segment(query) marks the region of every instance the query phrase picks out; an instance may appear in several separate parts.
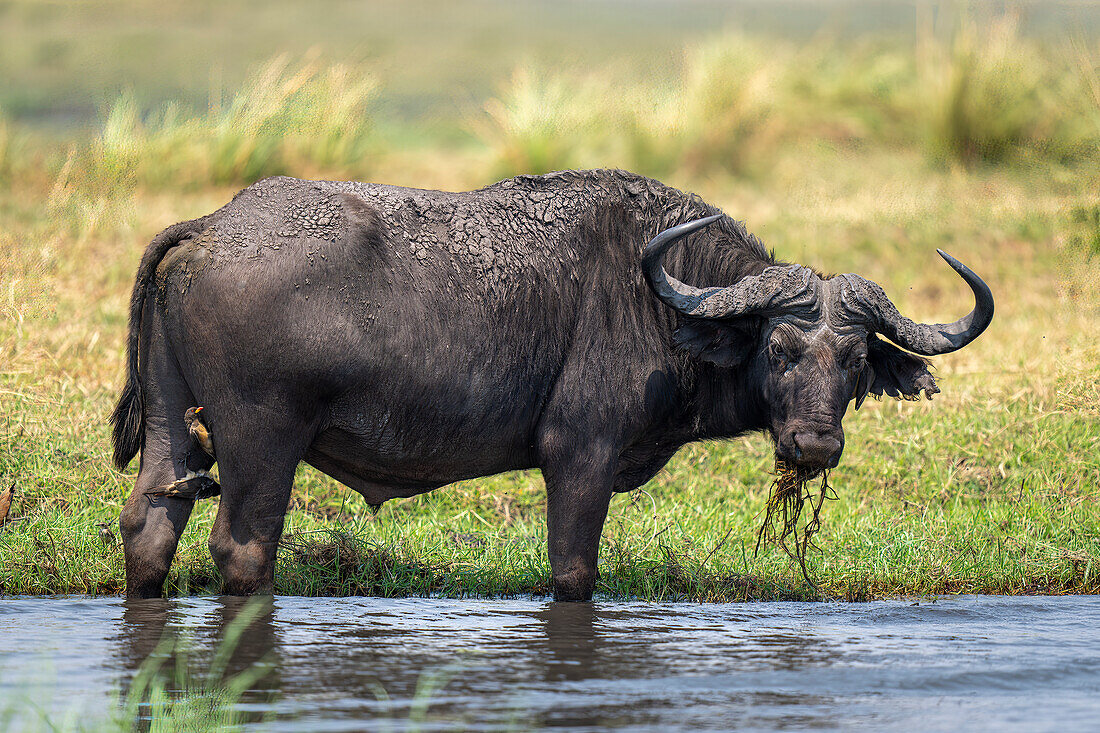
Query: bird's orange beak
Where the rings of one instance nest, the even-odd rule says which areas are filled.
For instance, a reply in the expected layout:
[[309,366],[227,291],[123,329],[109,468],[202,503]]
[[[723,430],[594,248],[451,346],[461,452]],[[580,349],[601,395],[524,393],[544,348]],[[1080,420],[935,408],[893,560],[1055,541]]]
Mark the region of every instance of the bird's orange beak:
[[201,412],[204,408],[200,406],[195,408],[195,413],[197,414]]

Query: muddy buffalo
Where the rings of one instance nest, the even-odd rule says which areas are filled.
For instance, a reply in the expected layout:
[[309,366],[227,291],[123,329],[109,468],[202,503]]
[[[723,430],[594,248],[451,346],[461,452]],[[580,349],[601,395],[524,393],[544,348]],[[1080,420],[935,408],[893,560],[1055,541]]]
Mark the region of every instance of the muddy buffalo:
[[779,262],[740,224],[697,198],[643,177],[619,171],[585,171],[513,178],[474,192],[451,193],[360,183],[269,178],[249,187],[213,214],[169,227],[150,243],[139,266],[130,307],[127,380],[114,415],[115,462],[121,469],[141,450],[140,473],[119,520],[125,547],[128,595],[159,595],[194,500],[152,490],[206,472],[215,460],[189,433],[184,412],[197,405],[214,441],[222,498],[208,544],[230,594],[268,592],[296,466],[303,460],[361,493],[372,504],[415,495],[463,479],[537,466],[545,478],[550,563],[556,599],[590,599],[595,585],[598,544],[611,495],[644,485],[684,443],[765,430],[774,438],[777,455],[812,471],[836,466],[843,448],[842,418],[850,401],[858,407],[867,394],[914,398],[939,391],[923,356],[948,353],[972,342],[991,322],[994,301],[986,284],[957,260],[940,253],[975,293],[976,308],[955,324],[918,324],[900,315],[879,286],[854,274],[826,277],[806,267]]

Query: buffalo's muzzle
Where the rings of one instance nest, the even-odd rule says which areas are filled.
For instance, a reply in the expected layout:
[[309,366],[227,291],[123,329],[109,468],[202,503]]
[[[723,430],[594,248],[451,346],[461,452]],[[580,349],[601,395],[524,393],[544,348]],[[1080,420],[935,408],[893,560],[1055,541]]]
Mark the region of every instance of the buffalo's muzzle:
[[843,440],[832,432],[822,433],[811,431],[797,432],[793,435],[794,460],[797,465],[808,468],[817,469],[833,468],[838,465],[843,448]]

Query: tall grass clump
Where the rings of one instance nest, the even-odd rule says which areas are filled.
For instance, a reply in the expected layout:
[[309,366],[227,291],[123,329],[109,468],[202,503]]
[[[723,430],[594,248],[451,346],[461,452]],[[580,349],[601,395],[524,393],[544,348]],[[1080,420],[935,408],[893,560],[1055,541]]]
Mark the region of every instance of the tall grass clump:
[[154,161],[142,160],[152,155],[161,166],[171,165],[165,152],[158,149],[159,144],[170,148],[165,131],[173,128],[172,114],[176,107],[169,106],[164,113],[169,120],[143,123],[140,108],[132,92],[124,91],[107,110],[98,136],[93,142],[89,152],[90,162],[89,169],[99,181],[110,183],[133,184],[139,169],[152,165]]
[[190,115],[174,104],[144,116],[133,94],[124,92],[107,111],[102,128],[90,151],[90,165],[100,180],[135,180],[138,184],[173,185],[243,184],[281,173],[344,175],[368,175],[372,166],[372,105],[378,94],[380,83],[372,76],[355,72],[343,65],[325,66],[313,58],[294,66],[286,56],[280,56],[261,66],[229,100],[213,102],[204,114]]
[[600,165],[627,168],[658,177],[682,170],[692,176],[719,171],[744,172],[778,134],[775,111],[780,64],[768,55],[765,45],[737,35],[727,35],[686,49],[681,72],[673,84],[665,87],[649,84],[616,86],[603,80],[538,73],[524,67],[516,70],[497,96],[485,103],[484,114],[472,123],[473,130],[489,150],[492,174],[538,173],[567,168]]
[[494,97],[484,104],[483,113],[470,121],[470,129],[489,150],[491,176],[502,177],[523,173],[535,174],[595,164],[595,158],[604,153],[608,129],[614,126],[614,105],[608,106],[598,87],[592,82],[559,74],[543,73],[523,67],[516,69]]
[[843,142],[857,141],[904,145],[916,138],[913,122],[921,106],[915,54],[895,40],[843,41],[834,37],[825,37],[802,48],[784,66],[785,113],[787,117],[788,132],[807,137]]
[[1085,154],[1081,157],[1094,156],[1100,149],[1100,57],[1084,44],[1074,43],[1072,50],[1073,60],[1076,73],[1072,78],[1073,93],[1069,97],[1078,102],[1073,119],[1077,124],[1076,135],[1077,147]]
[[651,88],[634,90],[629,103],[625,156],[629,166],[641,172],[658,177],[682,170],[690,176],[721,171],[743,174],[751,164],[778,135],[776,111],[782,65],[781,54],[770,53],[764,44],[736,34],[725,34],[686,49],[679,77],[668,91],[662,94]]
[[1007,14],[980,26],[972,17],[961,22],[952,42],[935,48],[931,55],[931,75],[925,82],[926,92],[930,95],[928,137],[932,153],[939,158],[958,161],[969,166],[982,163],[998,163],[1030,150],[1052,152],[1073,146],[1066,134],[1066,109],[1059,98],[1053,60],[1044,55],[1034,42],[1021,38],[1018,31],[1018,17]]
[[736,35],[726,35],[688,50],[680,98],[672,101],[681,112],[682,163],[692,175],[720,170],[738,173],[747,169],[752,158],[778,136],[779,118],[775,115],[780,93],[778,85],[782,60],[762,43]]

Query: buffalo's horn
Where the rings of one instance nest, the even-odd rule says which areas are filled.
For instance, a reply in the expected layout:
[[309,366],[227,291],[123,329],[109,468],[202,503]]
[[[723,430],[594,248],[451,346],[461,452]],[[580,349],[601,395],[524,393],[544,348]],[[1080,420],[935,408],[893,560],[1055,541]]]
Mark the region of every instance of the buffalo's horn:
[[663,259],[666,252],[676,241],[720,219],[722,215],[718,214],[674,226],[657,234],[645,247],[642,260],[643,270],[648,283],[660,299],[675,310],[693,315],[700,315],[695,312],[705,305],[706,297],[716,292],[721,288],[701,289],[688,285],[669,275],[663,266]]
[[661,232],[650,241],[644,250],[642,264],[648,284],[665,304],[686,315],[698,318],[727,318],[766,311],[787,304],[800,295],[813,298],[808,288],[812,271],[800,266],[768,267],[759,275],[745,277],[730,287],[697,288],[686,284],[671,276],[663,267],[663,258],[668,249],[678,240],[716,221],[725,215],[717,214],[675,226]]
[[853,293],[863,307],[859,309],[864,315],[872,328],[900,346],[921,355],[930,356],[947,353],[963,348],[974,340],[989,326],[994,314],[994,301],[991,291],[984,281],[965,265],[941,250],[937,250],[938,254],[964,279],[974,293],[976,307],[966,316],[950,324],[920,324],[902,316],[877,284],[854,275],[843,276],[852,288]]

